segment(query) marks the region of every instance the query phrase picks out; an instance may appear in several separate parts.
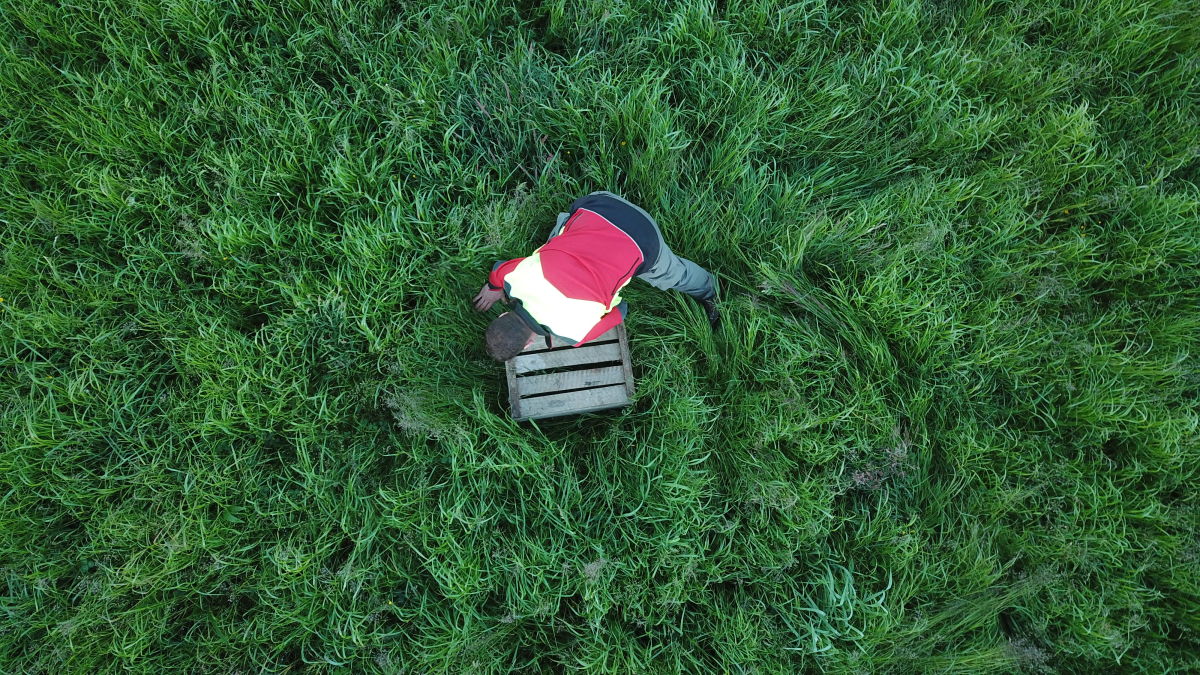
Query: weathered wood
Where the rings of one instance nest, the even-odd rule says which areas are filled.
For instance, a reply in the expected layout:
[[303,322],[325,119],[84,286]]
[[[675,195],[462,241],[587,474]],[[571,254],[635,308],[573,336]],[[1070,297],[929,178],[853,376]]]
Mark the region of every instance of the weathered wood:
[[615,342],[606,344],[588,344],[578,347],[571,347],[529,354],[523,353],[511,360],[515,371],[519,375],[540,370],[571,366],[581,366],[587,364],[621,360],[622,355],[620,344]]
[[[548,350],[544,336],[539,336],[516,357],[505,363],[511,415],[519,421],[593,412],[628,405],[634,390],[626,332],[623,325],[618,325],[589,343],[576,348],[554,337]],[[612,363],[620,361],[620,365],[596,366],[601,363]],[[552,373],[538,373],[548,369],[563,369]]]
[[519,403],[519,419],[531,419],[584,413],[621,406],[630,402],[624,384],[619,384],[560,394],[522,398]]
[[619,324],[605,333],[599,336],[596,340],[598,342],[602,341],[619,339],[620,334],[624,333],[625,329],[624,324]]
[[628,343],[627,334],[623,323],[617,326],[613,329],[618,337],[621,354],[622,367],[627,394],[631,398],[634,393],[634,380],[631,365],[631,358]]
[[609,366],[607,367],[593,368],[522,377],[518,379],[519,396],[524,397],[550,392],[555,392],[614,384],[625,384],[626,380],[623,366]]
[[519,414],[519,408],[520,392],[517,383],[517,376],[515,370],[514,359],[510,359],[505,362],[506,377],[508,390],[509,405],[514,417]]
[[[527,347],[524,351],[531,351],[546,350],[546,340],[545,336],[537,336],[532,344]],[[556,337],[551,336],[551,348],[569,348],[571,345]]]
[[550,350],[581,349],[606,343],[616,342],[619,339],[616,333],[610,330],[606,333],[578,348],[555,337],[551,339],[552,348],[547,349],[544,336],[537,336],[532,343],[522,350],[521,354],[543,353]]

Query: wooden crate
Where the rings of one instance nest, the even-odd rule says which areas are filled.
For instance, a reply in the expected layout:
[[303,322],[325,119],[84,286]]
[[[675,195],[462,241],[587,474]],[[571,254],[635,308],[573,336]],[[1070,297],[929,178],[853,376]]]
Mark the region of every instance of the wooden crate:
[[594,340],[579,347],[572,347],[554,339],[548,349],[544,337],[540,336],[518,356],[506,362],[511,417],[519,421],[570,415],[621,407],[629,404],[634,388],[626,331],[622,323]]

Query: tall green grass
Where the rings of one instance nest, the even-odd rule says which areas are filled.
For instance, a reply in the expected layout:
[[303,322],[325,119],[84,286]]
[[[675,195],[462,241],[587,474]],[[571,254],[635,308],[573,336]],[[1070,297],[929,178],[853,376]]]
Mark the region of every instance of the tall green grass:
[[[1200,368],[1200,186],[1200,11],[1188,0],[1048,0],[1044,2],[405,2],[37,1],[0,1],[0,613],[0,669],[7,672],[322,671],[387,672],[1179,672],[1200,670]],[[614,189],[653,212],[674,249],[722,276],[725,319],[716,335],[684,299],[635,284],[628,292],[637,405],[614,414],[520,426],[507,419],[501,370],[485,356],[469,299],[493,261],[527,253],[576,195]]]

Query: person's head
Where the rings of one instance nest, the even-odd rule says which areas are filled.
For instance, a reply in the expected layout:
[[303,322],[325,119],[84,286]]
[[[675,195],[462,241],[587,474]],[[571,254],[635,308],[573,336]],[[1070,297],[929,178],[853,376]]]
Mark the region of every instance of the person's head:
[[506,361],[516,356],[534,339],[535,334],[529,327],[518,315],[511,312],[505,312],[491,322],[486,332],[486,347],[489,355],[497,361]]

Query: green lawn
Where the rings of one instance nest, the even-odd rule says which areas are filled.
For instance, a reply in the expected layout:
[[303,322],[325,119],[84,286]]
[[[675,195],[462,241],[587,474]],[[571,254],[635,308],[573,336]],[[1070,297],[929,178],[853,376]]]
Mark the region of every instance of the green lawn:
[[[1025,2],[447,1],[0,0],[0,671],[16,673],[171,672],[831,672],[1195,672],[1200,666],[1200,8],[1196,0],[1030,0]],[[527,425],[508,419],[502,368],[483,353],[483,317],[468,304],[494,261],[528,254],[574,197],[601,188],[621,193],[656,215],[672,248],[721,276],[725,320],[715,335],[688,299],[635,282],[627,291],[637,404],[616,413]]]

